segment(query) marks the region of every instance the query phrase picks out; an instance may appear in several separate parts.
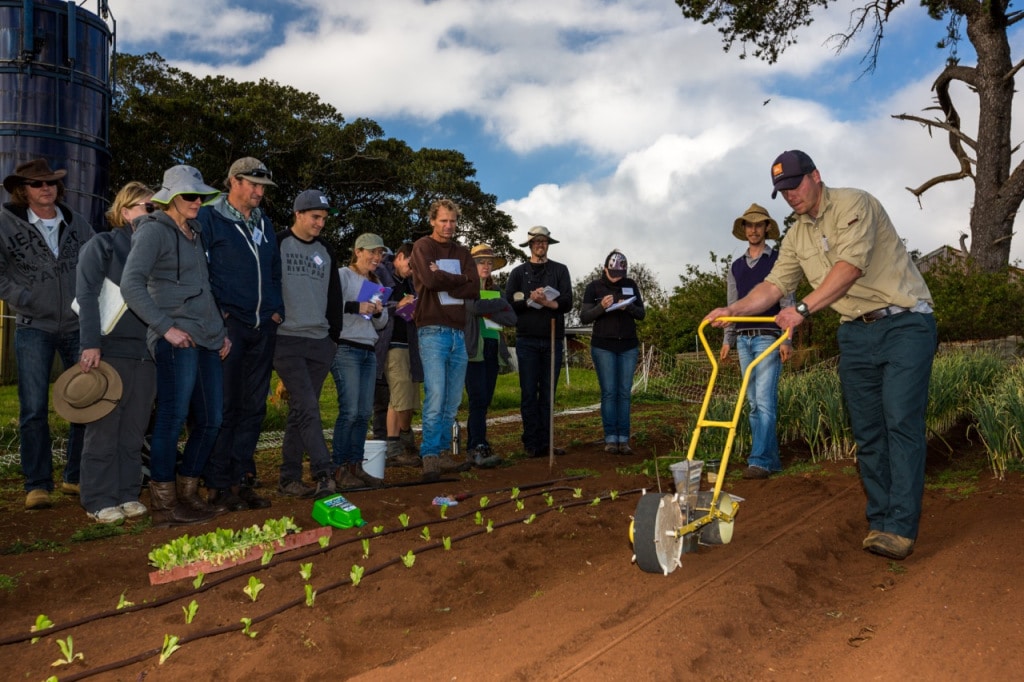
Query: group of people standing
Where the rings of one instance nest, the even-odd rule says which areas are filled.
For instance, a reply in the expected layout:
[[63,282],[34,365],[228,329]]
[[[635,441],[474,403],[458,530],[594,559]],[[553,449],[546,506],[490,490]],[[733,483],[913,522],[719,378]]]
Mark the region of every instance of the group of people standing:
[[[107,523],[151,513],[156,524],[193,524],[226,512],[270,507],[271,501],[259,493],[254,458],[274,369],[286,390],[289,406],[277,492],[295,497],[322,497],[338,491],[384,485],[363,468],[364,445],[378,376],[388,383],[387,464],[422,467],[424,481],[473,466],[494,467],[502,461],[487,439],[486,417],[501,364],[509,356],[501,329],[515,325],[522,394],[523,443],[528,455],[541,456],[550,450],[551,363],[561,366],[565,314],[573,303],[568,268],[546,257],[553,240],[545,226],[529,230],[530,260],[513,270],[503,293],[491,275],[507,263],[486,243],[467,248],[455,239],[461,208],[444,198],[429,207],[430,234],[391,253],[377,234],[358,235],[349,263],[340,263],[321,233],[334,210],[320,190],[306,190],[293,200],[293,225],[277,233],[260,205],[274,175],[261,161],[247,156],[232,163],[221,191],[207,184],[198,170],[184,164],[167,169],[158,191],[133,181],[119,191],[107,214],[110,230],[98,232],[62,202],[64,170],[52,171],[43,159],[22,164],[3,182],[12,198],[0,216],[6,236],[0,293],[15,310],[26,509],[47,508],[53,487],[47,400],[50,364],[59,353],[66,370],[54,387],[54,407],[72,423],[62,491],[78,495],[90,518]],[[629,370],[603,359],[598,367],[604,393],[615,396],[602,411],[611,452],[628,452],[628,395],[637,352],[634,320],[643,317],[642,298],[625,274],[625,256],[615,251],[600,282],[591,283],[584,304],[588,318],[599,320],[595,353],[623,357]],[[330,449],[323,435],[318,398],[329,373],[337,386],[339,410]],[[464,388],[469,398],[466,460],[453,457],[450,436]],[[141,452],[149,432],[149,510],[140,502]],[[423,381],[422,442],[417,452],[411,428]],[[308,457],[312,485],[303,480],[304,458]],[[186,423],[188,436],[181,452],[177,447]]]

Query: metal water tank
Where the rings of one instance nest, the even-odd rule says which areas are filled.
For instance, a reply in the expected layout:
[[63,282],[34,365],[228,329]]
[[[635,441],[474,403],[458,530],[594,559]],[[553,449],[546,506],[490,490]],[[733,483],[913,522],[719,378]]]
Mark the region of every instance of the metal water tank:
[[[110,199],[109,177],[110,171],[109,122],[112,95],[111,82],[111,63],[114,52],[114,32],[100,16],[110,18],[106,0],[97,0],[97,15],[81,8],[73,1],[43,0],[0,0],[0,178],[10,174],[18,164],[36,158],[45,158],[53,169],[67,169],[65,202],[101,230],[104,224],[103,216]],[[0,190],[3,200],[7,201],[6,191]]]

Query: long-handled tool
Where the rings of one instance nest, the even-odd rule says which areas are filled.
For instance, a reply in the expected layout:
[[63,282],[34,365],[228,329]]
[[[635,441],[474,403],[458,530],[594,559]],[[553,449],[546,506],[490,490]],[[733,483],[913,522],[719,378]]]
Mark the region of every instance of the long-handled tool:
[[[685,460],[671,466],[676,485],[676,494],[647,493],[641,497],[630,526],[630,539],[633,545],[635,562],[643,571],[667,575],[680,565],[681,553],[695,551],[698,544],[728,544],[732,539],[734,519],[738,510],[739,500],[722,491],[725,476],[750,377],[755,367],[777,349],[790,335],[786,329],[774,343],[752,360],[744,372],[731,421],[707,420],[707,413],[718,374],[718,359],[709,346],[704,331],[710,321],[703,321],[698,330],[698,336],[713,367]],[[708,428],[722,428],[728,431],[721,458],[713,491],[699,491],[704,460],[694,458],[702,430]],[[745,322],[773,322],[773,317],[725,317],[718,319],[728,323]]]

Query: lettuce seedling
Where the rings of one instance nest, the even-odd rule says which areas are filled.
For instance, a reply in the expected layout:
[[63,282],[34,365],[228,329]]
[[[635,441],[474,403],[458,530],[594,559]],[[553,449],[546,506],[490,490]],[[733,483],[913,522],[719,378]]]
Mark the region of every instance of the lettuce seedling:
[[364,573],[364,567],[357,565],[353,565],[350,571],[350,579],[352,583],[353,587],[358,586]]
[[243,588],[244,593],[249,596],[252,601],[256,601],[260,592],[264,588],[264,584],[255,576],[250,576],[248,582],[247,586]]
[[164,640],[159,659],[159,664],[162,665],[170,656],[181,647],[178,643],[179,639],[177,636],[165,634]]
[[84,654],[80,653],[75,653],[73,649],[73,637],[69,635],[66,640],[58,639],[57,642],[64,658],[55,661],[50,665],[54,667],[71,664],[76,660],[84,660]]
[[194,600],[192,600],[187,607],[182,607],[183,611],[185,615],[185,620],[186,624],[191,624],[195,616],[198,609],[198,603]]

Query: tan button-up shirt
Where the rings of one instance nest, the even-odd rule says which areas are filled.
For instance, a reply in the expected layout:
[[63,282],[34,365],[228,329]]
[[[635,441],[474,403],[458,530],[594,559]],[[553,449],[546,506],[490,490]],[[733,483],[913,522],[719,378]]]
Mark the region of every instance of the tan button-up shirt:
[[817,218],[802,214],[787,232],[781,246],[779,258],[766,280],[785,292],[794,291],[804,275],[815,289],[838,261],[843,261],[861,270],[865,274],[854,283],[846,294],[831,305],[841,316],[844,323],[868,312],[893,305],[913,309],[920,301],[933,302],[928,288],[886,212],[878,200],[864,190],[823,187]]

